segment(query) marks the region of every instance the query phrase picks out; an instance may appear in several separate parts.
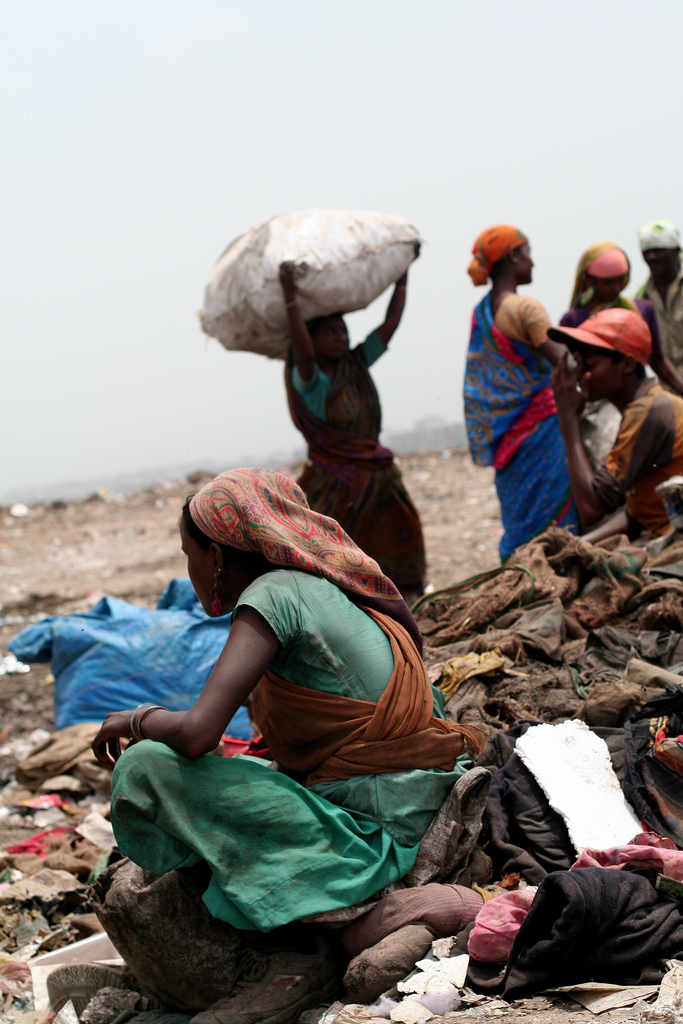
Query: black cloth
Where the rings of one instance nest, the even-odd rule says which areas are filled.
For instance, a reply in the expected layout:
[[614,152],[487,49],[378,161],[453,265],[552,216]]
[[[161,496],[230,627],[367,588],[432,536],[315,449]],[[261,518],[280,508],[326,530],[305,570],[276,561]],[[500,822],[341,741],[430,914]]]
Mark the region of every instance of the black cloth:
[[551,873],[542,881],[529,912],[514,941],[508,960],[502,997],[510,1002],[540,989],[590,980],[629,984],[653,984],[658,982],[666,971],[665,960],[683,955],[683,907],[676,903],[659,901],[657,892],[646,878],[625,871],[603,868],[584,868]]
[[492,782],[485,814],[491,840],[486,848],[492,859],[494,879],[516,871],[530,884],[538,884],[551,871],[570,868],[576,857],[565,823],[561,816],[551,808],[543,791],[517,754],[513,754],[503,768],[499,770]]
[[662,729],[668,738],[683,734],[683,688],[674,684],[667,684],[667,692],[650,700],[624,724],[626,771],[623,788],[627,798],[643,821],[657,833],[672,840],[683,850],[683,775],[651,754],[655,734]]

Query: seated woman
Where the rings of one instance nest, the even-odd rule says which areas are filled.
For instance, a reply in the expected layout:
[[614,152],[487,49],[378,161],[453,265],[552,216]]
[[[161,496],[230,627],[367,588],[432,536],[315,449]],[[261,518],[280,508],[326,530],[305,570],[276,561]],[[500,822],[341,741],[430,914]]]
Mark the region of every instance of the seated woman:
[[652,352],[649,363],[654,373],[672,390],[683,396],[683,378],[664,354],[656,311],[652,303],[644,298],[629,299],[620,293],[628,286],[630,276],[630,264],[626,253],[611,241],[601,241],[588,248],[581,256],[577,270],[570,308],[560,319],[559,327],[578,328],[589,317],[607,308],[622,308],[639,313],[647,323],[652,339]]
[[[446,722],[441,695],[430,686],[420,654],[417,625],[394,585],[333,521],[309,509],[301,489],[290,479],[266,470],[240,469],[219,475],[185,504],[179,525],[191,583],[208,615],[234,614],[229,638],[196,704],[183,713],[150,706],[108,715],[92,746],[101,763],[113,768],[111,818],[118,846],[137,864],[157,874],[205,861],[212,875],[202,898],[213,916],[238,928],[268,931],[302,917],[353,905],[407,874],[414,863],[421,838],[455,782],[472,763],[464,754],[465,740],[478,752],[486,739],[479,730]],[[230,719],[251,693],[253,714],[281,770],[252,758],[210,756]],[[117,757],[119,738],[138,740]]]
[[384,353],[401,320],[406,298],[407,272],[397,281],[384,322],[359,345],[350,350],[347,330],[341,313],[304,322],[298,307],[293,265],[285,262],[279,270],[287,312],[292,349],[286,370],[286,384],[291,418],[308,443],[308,461],[299,482],[312,509],[337,520],[358,545],[377,562],[410,603],[423,593],[425,582],[425,550],[420,519],[404,485],[391,451],[378,443],[381,426],[381,407],[369,367]]
[[519,286],[531,283],[533,263],[526,235],[511,225],[496,225],[481,233],[475,244],[468,272],[476,286],[492,280],[492,289],[474,310],[466,366],[464,390],[465,417],[471,455],[477,465],[493,465],[504,530],[498,550],[503,561],[517,548],[553,524],[575,530],[579,519],[571,493],[567,460],[551,385],[552,369],[565,351],[564,346],[547,339],[551,321],[539,301],[515,294]]

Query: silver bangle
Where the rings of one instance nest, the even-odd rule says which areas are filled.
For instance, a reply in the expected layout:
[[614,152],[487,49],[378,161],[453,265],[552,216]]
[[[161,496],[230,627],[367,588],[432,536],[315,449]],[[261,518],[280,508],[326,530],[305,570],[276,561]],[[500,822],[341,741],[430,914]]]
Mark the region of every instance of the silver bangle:
[[152,705],[148,707],[139,715],[136,728],[137,738],[141,741],[145,738],[141,731],[142,724],[144,720],[148,715],[150,713],[156,710],[169,710],[163,706],[157,705]]
[[135,724],[135,720],[138,713],[145,708],[153,707],[153,704],[149,703],[143,703],[139,705],[131,712],[130,723],[130,730],[132,734],[134,739],[141,739],[136,733]]

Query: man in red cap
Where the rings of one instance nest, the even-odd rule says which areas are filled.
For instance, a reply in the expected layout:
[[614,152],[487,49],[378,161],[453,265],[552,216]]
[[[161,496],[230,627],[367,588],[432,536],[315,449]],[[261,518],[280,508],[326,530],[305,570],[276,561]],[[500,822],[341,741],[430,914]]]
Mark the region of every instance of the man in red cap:
[[[671,476],[683,473],[683,398],[666,392],[655,379],[646,377],[645,369],[652,351],[651,335],[646,323],[638,313],[620,308],[611,308],[598,313],[576,328],[551,328],[547,335],[553,340],[564,343],[577,359],[576,369],[569,369],[566,355],[558,363],[553,378],[553,386],[560,424],[567,451],[570,480],[583,529],[592,527],[610,513],[622,508],[621,512],[584,537],[593,542],[616,533],[626,533],[633,539],[646,530],[656,535],[667,532],[670,526],[662,501],[654,488]],[[603,466],[594,472],[581,440],[579,422],[586,401],[610,400],[623,415],[616,441]]]

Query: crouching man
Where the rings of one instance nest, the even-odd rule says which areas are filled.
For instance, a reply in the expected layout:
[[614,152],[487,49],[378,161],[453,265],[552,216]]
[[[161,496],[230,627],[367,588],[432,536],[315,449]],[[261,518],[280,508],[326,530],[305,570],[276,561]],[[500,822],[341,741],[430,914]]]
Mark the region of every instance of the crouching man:
[[[645,377],[645,366],[649,361],[652,345],[649,329],[639,313],[619,308],[611,308],[594,315],[577,328],[551,328],[547,333],[552,340],[563,343],[576,356],[576,367],[571,370],[566,354],[558,363],[552,380],[560,425],[567,451],[570,480],[582,527],[587,531],[610,513],[622,509],[616,515],[585,535],[585,539],[594,542],[616,533],[625,533],[633,540],[645,531],[655,535],[667,532],[670,526],[662,501],[654,488],[672,475],[683,474],[683,398],[666,392],[655,379]],[[616,441],[603,466],[594,472],[581,440],[580,416],[586,402],[607,398],[623,415]]]

